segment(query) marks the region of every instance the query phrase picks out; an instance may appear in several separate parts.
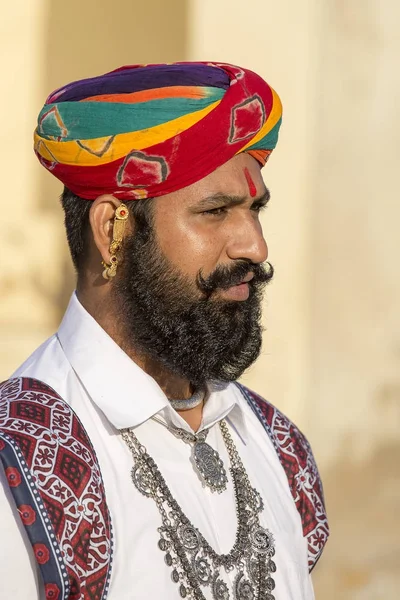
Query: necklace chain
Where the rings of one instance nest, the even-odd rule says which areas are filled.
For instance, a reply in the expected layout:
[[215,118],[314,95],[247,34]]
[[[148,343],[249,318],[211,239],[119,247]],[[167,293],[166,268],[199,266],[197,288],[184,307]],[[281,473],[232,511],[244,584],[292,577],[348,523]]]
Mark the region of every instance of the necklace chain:
[[[194,433],[188,432],[183,429],[174,427],[170,427],[165,425],[169,431],[171,431],[177,438],[181,439],[185,442],[192,444],[198,442],[205,442],[209,432],[209,429],[205,429],[198,433]],[[163,423],[162,422],[157,420],[157,422]]]
[[233,479],[236,503],[237,527],[235,541],[229,554],[218,554],[211,546],[200,532],[189,520],[171,493],[162,475],[153,459],[131,429],[122,430],[121,435],[131,452],[134,460],[134,465],[131,472],[132,480],[136,488],[144,495],[154,500],[161,516],[159,547],[165,554],[164,558],[166,565],[172,568],[171,578],[179,587],[180,597],[196,600],[206,600],[201,588],[210,587],[213,600],[228,600],[232,598],[222,572],[235,571],[233,590],[233,600],[274,600],[272,592],[276,586],[272,576],[276,569],[276,565],[272,559],[275,553],[275,545],[272,533],[260,525],[259,514],[263,509],[263,503],[259,493],[252,485],[224,420],[218,424],[230,459],[230,471]]

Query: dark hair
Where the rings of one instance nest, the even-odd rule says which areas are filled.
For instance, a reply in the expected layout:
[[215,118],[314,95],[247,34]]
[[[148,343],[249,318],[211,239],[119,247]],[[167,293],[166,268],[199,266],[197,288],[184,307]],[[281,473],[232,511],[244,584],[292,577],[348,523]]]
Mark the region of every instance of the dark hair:
[[[68,243],[72,259],[78,275],[82,272],[87,254],[89,235],[89,214],[92,202],[78,196],[65,186],[63,192],[60,198],[64,213],[64,220],[67,238]],[[149,199],[125,201],[135,221],[135,228],[147,229],[150,230],[152,222],[152,204]]]

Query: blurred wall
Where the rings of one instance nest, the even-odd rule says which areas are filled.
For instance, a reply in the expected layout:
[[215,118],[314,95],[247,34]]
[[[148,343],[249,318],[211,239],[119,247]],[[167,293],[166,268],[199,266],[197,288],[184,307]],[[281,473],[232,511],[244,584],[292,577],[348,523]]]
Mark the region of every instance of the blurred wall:
[[311,367],[309,396],[310,432],[325,475],[325,486],[334,531],[326,557],[330,571],[324,575],[320,569],[324,599],[341,597],[343,588],[352,600],[394,599],[399,596],[400,570],[400,522],[399,517],[400,479],[400,273],[398,260],[400,255],[398,173],[400,154],[400,129],[397,116],[400,100],[399,37],[400,3],[389,0],[330,0],[322,3],[320,58],[316,104],[317,136],[313,194],[314,200],[312,236],[311,323]]
[[399,236],[397,230],[400,214],[396,193],[400,130],[396,120],[400,91],[400,78],[398,66],[400,4],[395,0],[305,0],[301,2],[257,0],[245,4],[240,0],[154,0],[147,5],[133,0],[95,1],[16,0],[2,9],[0,48],[5,73],[0,114],[3,144],[0,148],[3,189],[3,224],[0,249],[3,264],[0,300],[0,374],[5,378],[57,325],[74,284],[57,199],[62,187],[38,166],[30,146],[35,118],[49,92],[69,80],[104,72],[121,64],[194,59],[235,62],[260,72],[281,95],[284,106],[284,121],[279,144],[263,173],[273,196],[263,223],[277,277],[267,290],[265,309],[266,330],[263,354],[244,379],[296,421],[311,441],[323,475],[332,531],[331,539],[314,575],[317,600],[396,600],[400,581],[400,527],[397,512],[400,497],[399,440],[400,411]]

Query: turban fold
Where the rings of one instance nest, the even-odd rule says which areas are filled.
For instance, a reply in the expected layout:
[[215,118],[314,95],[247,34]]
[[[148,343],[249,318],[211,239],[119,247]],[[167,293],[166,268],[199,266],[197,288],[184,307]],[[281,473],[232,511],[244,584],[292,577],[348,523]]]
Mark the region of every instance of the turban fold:
[[123,200],[129,200],[160,196],[180,189],[198,181],[242,151],[250,152],[263,166],[276,144],[281,121],[282,107],[278,95],[261,77],[249,70],[223,63],[176,63],[172,64],[126,66],[101,76],[77,81],[60,88],[50,95],[39,115],[34,137],[34,150],[41,163],[79,197],[91,200],[107,192]]

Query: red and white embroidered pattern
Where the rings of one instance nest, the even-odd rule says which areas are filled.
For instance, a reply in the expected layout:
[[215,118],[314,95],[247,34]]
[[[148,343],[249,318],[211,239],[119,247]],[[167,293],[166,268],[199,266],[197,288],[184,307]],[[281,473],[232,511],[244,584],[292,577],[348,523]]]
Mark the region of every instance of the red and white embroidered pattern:
[[[99,466],[93,448],[83,427],[71,408],[49,387],[42,382],[28,378],[19,378],[0,383],[0,456],[5,466],[5,471],[22,519],[32,543],[36,558],[44,579],[47,600],[101,600],[106,598],[110,580],[112,549],[111,523]],[[46,571],[52,554],[62,563],[60,575],[66,570],[69,582],[63,589],[69,594],[61,597],[59,587]],[[33,543],[39,532],[38,523],[52,532],[47,538],[40,537],[42,543]],[[25,486],[33,495],[16,493]],[[15,455],[7,453],[11,449],[15,450]]]
[[264,426],[274,446],[287,477],[291,492],[302,521],[303,533],[308,543],[308,557],[309,571],[313,569],[323,550],[329,535],[329,529],[324,500],[322,484],[314,457],[310,446],[306,438],[292,422],[276,408],[254,392],[242,385],[237,384],[242,393],[253,410]]

